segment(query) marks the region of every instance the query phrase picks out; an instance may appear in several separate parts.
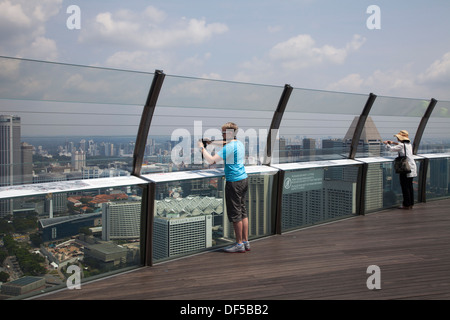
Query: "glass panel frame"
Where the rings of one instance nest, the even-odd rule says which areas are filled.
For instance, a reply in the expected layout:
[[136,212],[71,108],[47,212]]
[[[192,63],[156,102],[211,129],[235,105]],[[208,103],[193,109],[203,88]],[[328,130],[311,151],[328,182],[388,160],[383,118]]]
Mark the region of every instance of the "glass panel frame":
[[[235,237],[232,223],[228,221],[226,212],[225,193],[225,181],[222,169],[208,170],[144,175],[144,177],[156,184],[155,190],[153,226],[153,262],[157,263],[208,250],[218,249],[234,242]],[[245,167],[248,174],[249,186],[246,202],[247,211],[249,218],[249,239],[252,240],[274,234],[275,214],[274,206],[276,200],[275,185],[278,170],[265,166]]]
[[450,197],[450,154],[446,154],[440,155],[434,154],[434,156],[430,155],[424,155],[429,159],[427,175],[426,176],[426,200],[436,200],[448,198]]
[[[355,160],[332,160],[328,161],[308,162],[275,165],[278,169],[285,171],[283,181],[280,181],[281,203],[281,224],[281,233],[285,232],[357,215],[360,211],[359,196],[359,192],[361,185],[361,178],[362,163]],[[344,207],[350,210],[343,210]]]
[[[34,191],[29,188],[21,190],[26,196],[15,193],[15,197],[7,197],[9,190],[0,189],[2,195],[0,199],[2,244],[0,248],[2,258],[6,259],[8,279],[2,283],[2,293],[12,299],[23,298],[64,288],[82,287],[84,282],[141,267],[143,263],[141,241],[144,237],[142,221],[142,184],[122,184],[102,179],[97,188],[92,189],[73,185],[72,189],[63,187],[58,183],[52,183],[33,185]],[[130,181],[143,182],[138,179],[126,179]],[[43,193],[44,189],[53,192]],[[5,210],[11,211],[9,215]]]
[[398,133],[401,129],[408,131],[411,144],[413,144],[417,130],[430,102],[429,100],[421,99],[400,98],[396,97],[378,96],[371,110],[369,117],[375,132],[377,139],[373,139],[372,151],[368,155],[358,154],[358,157],[392,156],[392,153],[387,150],[381,143],[387,140],[398,141],[393,135]]
[[[268,133],[274,112],[283,91],[283,87],[196,78],[181,77],[166,75],[158,100],[147,140],[147,148],[141,173],[146,174],[153,172],[185,171],[202,169],[221,168],[222,164],[209,165],[203,161],[197,147],[197,141],[202,139],[217,140],[222,140],[221,126],[227,122],[235,122],[239,128],[237,139],[243,142],[246,147],[245,165],[259,165],[263,162],[265,149]],[[212,154],[222,149],[208,144],[207,148]]]
[[289,163],[309,161],[348,159],[352,139],[356,123],[368,99],[367,95],[315,90],[310,90],[294,88],[280,124],[279,141],[272,163]]
[[[0,107],[2,141],[7,140],[3,133],[8,131],[8,136],[12,142],[2,146],[2,156],[10,151],[14,154],[6,163],[2,163],[2,175],[10,175],[10,166],[14,167],[15,179],[10,178],[6,181],[0,181],[0,185],[22,184],[77,179],[87,179],[130,175],[136,137],[144,104],[154,75],[149,73],[20,59],[0,57]],[[7,124],[7,117],[13,117],[18,120],[11,131]]]
[[446,153],[450,152],[450,101],[438,101],[431,115],[425,128],[421,142],[419,148],[418,153]]

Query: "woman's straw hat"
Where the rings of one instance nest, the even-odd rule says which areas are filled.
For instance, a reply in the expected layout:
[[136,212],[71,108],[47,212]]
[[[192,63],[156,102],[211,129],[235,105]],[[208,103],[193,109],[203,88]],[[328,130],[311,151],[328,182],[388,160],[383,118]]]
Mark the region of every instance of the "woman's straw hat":
[[398,134],[393,135],[399,139],[397,140],[404,141],[410,141],[409,136],[409,135],[408,131],[404,130],[401,130]]

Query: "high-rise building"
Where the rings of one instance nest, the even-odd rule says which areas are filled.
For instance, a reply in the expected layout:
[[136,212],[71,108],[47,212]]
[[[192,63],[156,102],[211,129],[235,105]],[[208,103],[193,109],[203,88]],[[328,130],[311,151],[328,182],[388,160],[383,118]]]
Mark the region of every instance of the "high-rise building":
[[154,231],[153,258],[156,259],[161,259],[178,255],[201,249],[212,247],[212,215],[201,215],[182,218],[155,218],[154,223]]
[[[44,209],[45,213],[51,218],[53,213],[61,213],[67,211],[67,193],[63,192],[64,193],[60,193],[48,194],[46,197]],[[66,177],[64,174],[56,173],[46,173],[42,174],[38,174],[33,177],[33,183],[44,183],[51,182],[66,181]]]
[[117,239],[139,239],[140,235],[141,201],[136,201],[134,202],[111,202],[103,203],[102,208],[103,209],[102,216],[102,239],[106,241]]
[[0,115],[0,186],[5,186],[21,184],[22,180],[21,175],[22,171],[21,160],[21,147],[20,143],[21,137],[21,122],[20,117],[9,115]]
[[[365,210],[369,212],[383,207],[383,169],[381,164],[369,166],[366,182],[366,189],[367,191],[365,197]],[[376,126],[371,117],[367,117],[366,121],[359,140],[357,154],[363,154],[370,157],[376,157],[381,155],[381,149],[382,139]],[[347,147],[351,145],[353,136],[359,117],[355,117],[350,127],[345,136],[344,140],[347,144]]]
[[[263,236],[271,233],[272,223],[271,225],[270,202],[270,195],[272,194],[271,185],[271,176],[267,175],[248,175],[248,190],[246,200],[246,208],[248,217],[249,229],[248,231],[249,237],[256,236]],[[233,225],[227,218],[226,214],[223,221],[224,233],[224,237],[230,239],[234,239],[235,235]],[[224,200],[224,209],[226,213],[226,204]]]
[[21,156],[22,170],[21,174],[22,178],[22,184],[29,184],[33,182],[33,146],[23,142],[21,145]]
[[316,143],[315,139],[311,138],[304,138],[303,141],[303,156],[308,158],[310,157],[314,158],[314,157],[316,154]]
[[[11,115],[0,115],[0,187],[21,184],[22,180],[21,148],[20,144],[21,136],[21,126],[20,117]],[[7,199],[5,200],[0,200],[0,218],[9,214],[13,215],[13,199]]]
[[[375,157],[380,156],[381,150],[382,139],[376,126],[371,117],[367,117],[364,127],[361,133],[360,139],[358,143],[358,147],[357,152],[361,154],[364,153],[371,157]],[[353,136],[359,119],[357,115],[353,120],[344,138],[344,140],[348,147],[351,145]]]
[[342,139],[324,139],[322,142],[322,154],[325,155],[339,154],[343,154],[345,149],[344,147],[344,143]]
[[302,226],[314,224],[318,222],[332,219],[356,213],[357,206],[356,195],[357,167],[349,167],[349,170],[345,167],[338,166],[325,169],[319,168],[287,172],[283,184],[282,209],[282,228],[287,229],[296,228]]
[[356,212],[356,182],[333,180],[329,181],[325,180],[320,188],[309,189],[304,191],[283,194],[282,201],[282,229],[289,229],[314,224],[319,222],[357,213]]
[[82,150],[78,151],[75,151],[72,155],[71,161],[72,165],[74,171],[81,171],[84,166],[85,168],[86,164],[86,153]]

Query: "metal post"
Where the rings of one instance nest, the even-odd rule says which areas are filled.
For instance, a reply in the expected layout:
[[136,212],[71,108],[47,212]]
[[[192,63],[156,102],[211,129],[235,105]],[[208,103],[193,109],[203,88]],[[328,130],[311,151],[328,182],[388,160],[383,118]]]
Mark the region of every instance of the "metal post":
[[375,94],[371,93],[370,93],[369,97],[359,118],[352,139],[352,141],[349,154],[349,159],[354,159],[355,157],[360,138],[366,122],[367,117],[374,102],[377,96]]
[[427,199],[426,198],[426,189],[427,175],[429,168],[430,164],[430,160],[426,158],[421,161],[421,163],[420,168],[418,173],[418,202],[420,202],[425,203]]
[[293,89],[290,85],[286,84],[285,86],[277,107],[274,113],[268,134],[266,148],[265,157],[263,163],[265,165],[270,165],[272,156],[272,148],[273,150],[272,141],[276,136],[272,138],[272,132],[279,130],[280,125],[284,112]]
[[358,215],[365,215],[365,204],[367,188],[367,175],[369,167],[369,164],[365,163],[363,163],[360,168],[358,172],[358,183],[360,184],[360,188],[357,188],[357,192],[356,196],[357,200],[356,206],[356,211]]
[[133,157],[133,166],[132,175],[139,177],[142,165],[144,153],[150,127],[152,119],[161,88],[165,77],[165,75],[161,70],[156,70],[143,111],[137,136],[136,141]]
[[153,230],[154,212],[156,183],[150,182],[143,187],[142,201],[141,218],[141,261],[144,266],[153,266]]
[[275,234],[279,234],[278,235],[282,234],[282,201],[285,172],[285,171],[281,170],[276,174],[278,175],[277,182],[277,191],[276,200],[275,223]]
[[432,97],[425,113],[422,118],[417,130],[414,140],[413,147],[413,154],[416,155],[426,126],[429,119],[438,101]]

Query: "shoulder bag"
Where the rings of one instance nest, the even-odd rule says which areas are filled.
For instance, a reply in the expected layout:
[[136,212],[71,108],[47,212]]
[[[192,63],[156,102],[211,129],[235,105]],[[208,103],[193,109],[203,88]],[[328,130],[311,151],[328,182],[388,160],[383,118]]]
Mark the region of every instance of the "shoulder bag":
[[400,156],[400,155],[394,159],[394,169],[397,174],[406,174],[411,172],[411,169],[406,156],[406,148],[405,144],[403,144],[404,146],[405,155],[404,156]]

